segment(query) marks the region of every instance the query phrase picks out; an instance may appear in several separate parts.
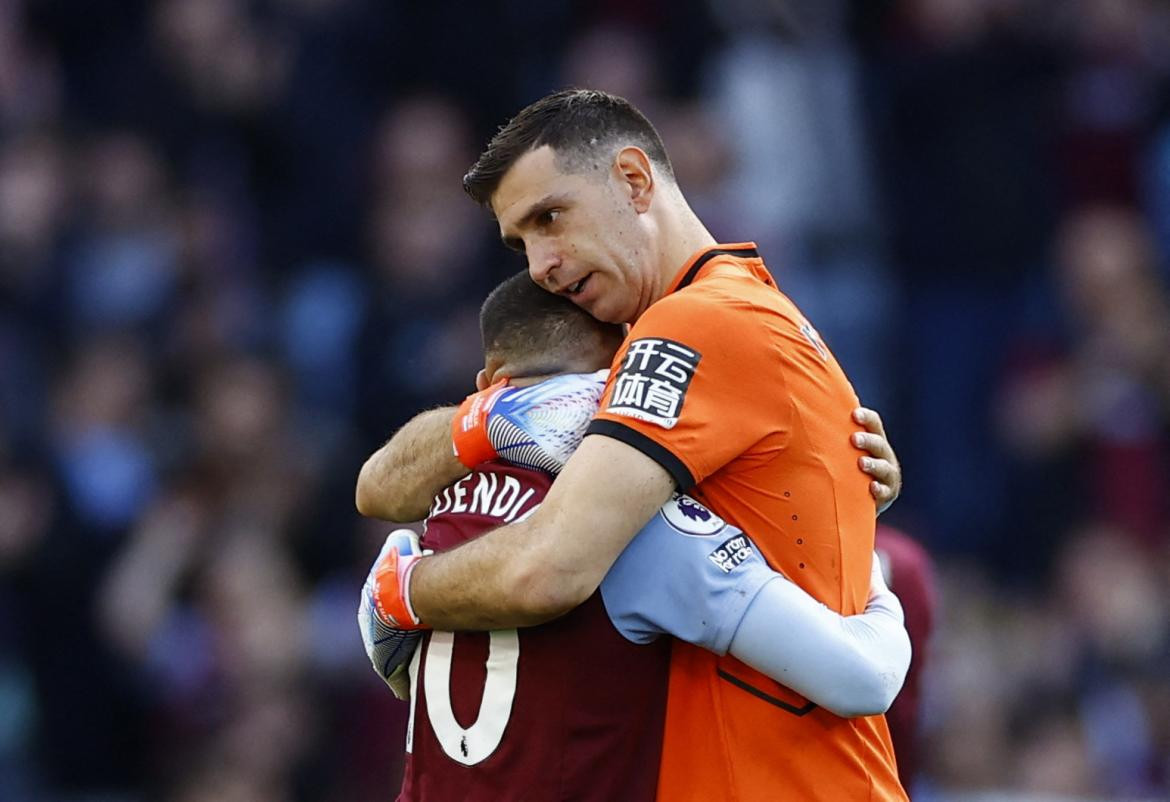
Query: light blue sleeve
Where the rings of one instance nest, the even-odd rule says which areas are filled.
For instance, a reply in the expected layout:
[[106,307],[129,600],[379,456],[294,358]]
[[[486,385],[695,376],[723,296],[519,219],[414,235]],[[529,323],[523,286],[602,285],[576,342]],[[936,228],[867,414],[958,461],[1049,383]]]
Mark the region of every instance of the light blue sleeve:
[[719,654],[724,655],[749,605],[767,582],[780,576],[767,566],[748,536],[687,495],[676,494],[629,543],[601,584],[601,595],[612,623],[625,638],[637,643],[647,643],[666,633]]

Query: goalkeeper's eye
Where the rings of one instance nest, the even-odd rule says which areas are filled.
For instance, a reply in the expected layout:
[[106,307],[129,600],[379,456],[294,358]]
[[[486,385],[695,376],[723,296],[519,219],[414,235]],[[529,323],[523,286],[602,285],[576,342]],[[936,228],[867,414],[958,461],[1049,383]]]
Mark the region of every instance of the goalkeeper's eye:
[[548,226],[555,222],[561,213],[559,209],[548,209],[539,214],[536,220],[537,224],[541,226]]

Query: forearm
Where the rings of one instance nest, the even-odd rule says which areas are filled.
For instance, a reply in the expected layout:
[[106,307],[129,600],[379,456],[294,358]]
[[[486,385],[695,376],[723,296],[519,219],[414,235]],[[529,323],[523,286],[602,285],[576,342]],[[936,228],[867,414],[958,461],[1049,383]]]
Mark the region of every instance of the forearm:
[[496,629],[539,624],[571,610],[590,596],[631,539],[671,495],[675,484],[670,474],[655,461],[625,443],[607,437],[589,436],[582,442],[531,516],[487,533],[452,550],[411,560],[408,569],[396,574],[398,581],[381,583],[378,593],[384,609],[394,609],[391,620],[447,631]]
[[621,442],[605,437],[587,436],[531,517],[492,531],[453,550],[421,559],[413,572],[409,594],[415,615],[427,626],[442,630],[489,629],[534,625],[562,615],[587,599],[637,532],[671,495],[674,485],[670,475],[654,461]]
[[864,614],[844,618],[820,604],[785,579],[776,579],[765,585],[746,612],[728,650],[732,655],[837,715],[850,717],[885,713],[903,684],[910,659],[910,642],[903,625],[901,606],[891,592],[873,600]]
[[451,424],[456,407],[445,407],[420,413],[399,430],[394,436],[368,458],[359,473],[355,497],[356,506],[361,515],[397,522],[415,521],[425,517],[433,497],[445,487],[469,472],[454,456],[451,445]]
[[558,561],[555,554],[547,556],[534,552],[540,541],[531,530],[530,520],[498,529],[448,552],[432,556],[420,561],[413,572],[410,585],[410,597],[414,612],[427,627],[445,631],[501,629],[540,624],[571,610],[592,592],[590,579]]

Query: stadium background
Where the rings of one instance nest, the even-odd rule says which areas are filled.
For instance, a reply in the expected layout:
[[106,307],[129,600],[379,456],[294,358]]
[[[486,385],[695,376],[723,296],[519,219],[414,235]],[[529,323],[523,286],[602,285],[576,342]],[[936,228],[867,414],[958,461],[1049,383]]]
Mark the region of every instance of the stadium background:
[[771,267],[846,365],[863,400],[882,411],[905,467],[906,491],[887,519],[916,535],[939,560],[940,611],[923,711],[924,767],[915,798],[1168,798],[1170,786],[1170,324],[1167,282],[1170,247],[1170,5],[1152,0],[921,0],[772,2],[679,0],[417,3],[364,0],[0,0],[0,800],[390,800],[404,715],[367,666],[353,618],[357,589],[386,527],[359,520],[351,496],[360,461],[414,411],[469,392],[478,361],[477,304],[491,285],[523,264],[497,244],[491,222],[460,193],[459,178],[498,123],[544,92],[570,84],[602,87],[630,97],[660,126],[685,193],[719,239],[758,241]]

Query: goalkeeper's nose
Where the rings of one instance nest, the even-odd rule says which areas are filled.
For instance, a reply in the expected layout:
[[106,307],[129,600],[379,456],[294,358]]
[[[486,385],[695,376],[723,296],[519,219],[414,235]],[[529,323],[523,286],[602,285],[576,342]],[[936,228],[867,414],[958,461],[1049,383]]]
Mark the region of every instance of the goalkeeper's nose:
[[561,266],[561,259],[556,249],[546,244],[534,243],[532,247],[527,250],[529,275],[535,283],[552,292],[558,292],[565,288],[556,281],[555,271]]

